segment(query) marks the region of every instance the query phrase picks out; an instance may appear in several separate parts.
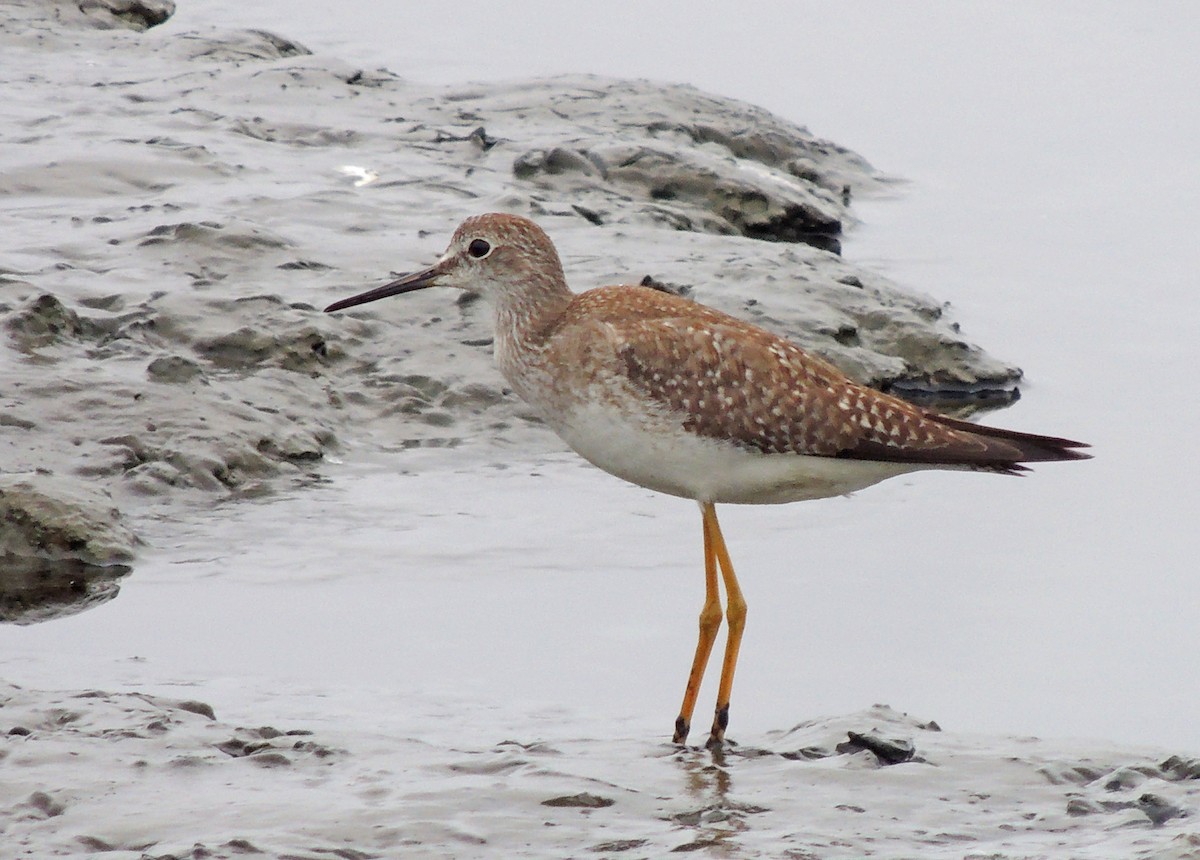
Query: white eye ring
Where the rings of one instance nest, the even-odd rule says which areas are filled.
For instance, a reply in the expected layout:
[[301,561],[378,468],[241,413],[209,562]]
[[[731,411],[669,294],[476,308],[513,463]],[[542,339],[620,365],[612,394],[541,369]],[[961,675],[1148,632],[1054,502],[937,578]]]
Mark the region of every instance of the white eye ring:
[[471,241],[468,247],[468,252],[473,258],[480,259],[484,258],[490,254],[492,250],[492,246],[485,240],[477,238]]

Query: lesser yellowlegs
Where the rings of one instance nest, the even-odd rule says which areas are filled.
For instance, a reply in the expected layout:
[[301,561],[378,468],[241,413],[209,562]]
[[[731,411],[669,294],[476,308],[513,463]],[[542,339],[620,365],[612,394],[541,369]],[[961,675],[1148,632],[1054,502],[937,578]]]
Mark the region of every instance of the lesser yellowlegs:
[[496,361],[509,384],[576,452],[598,467],[640,486],[699,502],[702,517],[706,586],[698,640],[673,740],[685,742],[701,681],[723,614],[718,591],[718,571],[726,587],[728,634],[709,745],[721,744],[728,722],[730,695],[747,609],[716,517],[716,503],[781,503],[843,495],[907,472],[935,468],[1018,474],[1026,462],[1085,459],[1080,442],[971,424],[934,413],[852,381],[832,365],[774,334],[693,301],[642,286],[607,286],[576,294],[569,290],[556,249],[542,229],[523,217],[490,213],[463,221],[435,265],[327,307],[330,312],[427,287],[446,286],[479,292],[490,301],[494,313]]

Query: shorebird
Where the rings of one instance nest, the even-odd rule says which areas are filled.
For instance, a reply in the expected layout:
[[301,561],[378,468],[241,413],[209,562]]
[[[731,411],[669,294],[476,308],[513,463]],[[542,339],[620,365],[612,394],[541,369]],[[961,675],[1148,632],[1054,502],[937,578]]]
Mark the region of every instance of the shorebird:
[[[603,470],[638,485],[698,502],[701,511],[706,587],[698,640],[672,739],[686,742],[700,685],[724,614],[728,631],[709,746],[722,745],[728,723],[730,697],[746,615],[745,602],[716,516],[717,503],[772,504],[845,495],[898,475],[925,469],[956,469],[1014,475],[1028,470],[1021,463],[1086,459],[1085,443],[973,424],[944,416],[852,381],[832,364],[765,330],[688,299],[641,286],[605,286],[577,294],[569,289],[557,251],[546,233],[531,220],[508,214],[486,214],[468,218],[457,228],[446,251],[432,266],[326,307],[330,313],[414,290],[443,286],[478,292],[491,303],[495,330],[494,352],[500,371],[517,394],[580,455]],[[720,605],[718,571],[726,589],[726,608]]]

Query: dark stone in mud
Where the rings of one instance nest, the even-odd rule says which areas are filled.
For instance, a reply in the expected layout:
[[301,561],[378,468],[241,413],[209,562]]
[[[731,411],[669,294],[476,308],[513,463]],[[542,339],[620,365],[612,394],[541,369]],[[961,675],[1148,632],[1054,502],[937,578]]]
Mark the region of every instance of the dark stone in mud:
[[248,29],[234,32],[209,35],[194,33],[182,34],[180,38],[185,42],[188,59],[220,63],[271,60],[290,57],[311,55],[312,51],[298,42],[261,29]]
[[196,338],[191,345],[199,357],[210,362],[213,367],[222,370],[249,371],[265,366],[303,373],[316,373],[342,358],[344,354],[338,344],[329,340],[321,327],[309,323],[304,312],[288,306],[276,295],[262,295],[237,299],[231,304],[219,301],[213,309],[215,315],[235,314],[239,320],[251,319],[256,324],[245,324],[235,330]]
[[43,293],[28,301],[24,307],[9,317],[6,324],[12,339],[23,351],[33,351],[61,341],[93,339],[102,331],[89,320],[80,316],[52,294]]
[[0,478],[0,553],[51,560],[78,560],[92,565],[105,566],[129,562],[133,557],[137,539],[121,524],[119,513],[107,494],[79,486],[77,482],[68,482],[38,474],[35,484],[33,479]]
[[66,807],[62,802],[57,801],[50,795],[42,791],[35,791],[29,797],[25,804],[45,818],[57,817],[65,811]]
[[[514,178],[568,190],[578,184],[612,190],[653,204],[650,210],[682,230],[744,236],[767,241],[803,243],[839,253],[842,227],[839,208],[829,193],[809,179],[781,171],[764,169],[753,148],[740,148],[733,159],[716,157],[705,150],[671,145],[666,139],[640,144],[615,144],[598,140],[588,148],[557,147],[527,151],[513,161]],[[579,213],[593,223],[602,223],[603,217],[592,208]]]
[[589,851],[596,853],[617,853],[637,849],[647,844],[647,839],[627,839],[623,840],[617,840],[601,843],[591,847]]
[[601,797],[587,792],[583,792],[578,794],[566,796],[561,796],[542,801],[542,805],[550,807],[589,808],[605,808],[613,805],[615,801],[611,799]]
[[812,761],[826,758],[833,754],[829,751],[823,748],[816,746],[808,746],[797,750],[781,753],[782,757],[789,760],[806,761]]
[[223,249],[230,252],[250,250],[277,250],[289,248],[290,242],[262,228],[238,224],[228,224],[210,221],[157,225],[150,230],[139,244],[144,247],[148,246],[169,244],[200,247],[218,250]]
[[112,852],[117,849],[114,845],[100,838],[85,835],[76,837],[75,841],[87,849],[98,852]]
[[1095,766],[1083,764],[1060,763],[1039,768],[1039,773],[1053,785],[1071,784],[1080,785],[1086,785],[1095,781],[1105,774],[1104,770]]
[[287,756],[281,753],[272,751],[272,752],[255,753],[249,756],[249,760],[262,767],[290,767],[293,763]]
[[504,398],[503,393],[495,387],[479,383],[468,383],[446,392],[440,399],[440,405],[446,408],[455,409],[464,409],[469,412],[477,413],[502,402]]
[[38,425],[34,422],[6,412],[0,415],[0,427],[11,427],[23,430],[32,430],[37,429]]
[[876,755],[884,765],[898,764],[912,760],[915,754],[915,747],[911,740],[899,738],[887,738],[874,729],[870,733],[848,732],[848,741],[842,743],[837,746],[838,753],[856,752],[860,750],[868,750]]
[[1170,819],[1187,817],[1188,813],[1178,806],[1157,795],[1148,793],[1140,796],[1137,801],[1137,806],[1150,820],[1154,826],[1160,826]]
[[524,153],[515,160],[513,166],[514,176],[519,179],[531,179],[540,174],[557,175],[574,172],[589,176],[602,176],[602,166],[592,162],[585,153],[575,150],[562,147],[555,147],[548,150],[534,150]]
[[655,279],[652,275],[645,275],[638,283],[638,285],[669,294],[686,297],[692,293],[693,289],[690,285],[666,282]]
[[1200,759],[1187,759],[1173,755],[1160,764],[1159,768],[1163,773],[1164,778],[1175,780],[1189,780],[1200,779]]
[[216,718],[214,710],[210,704],[194,700],[182,700],[174,703],[176,708],[203,716],[211,720],[215,720]]
[[1081,798],[1076,797],[1069,800],[1066,807],[1066,813],[1071,816],[1076,817],[1094,814],[1101,811],[1099,805]]
[[1123,767],[1116,770],[1105,779],[1104,790],[1112,792],[1130,790],[1145,782],[1148,774],[1141,770],[1128,767]]
[[[234,736],[213,746],[231,758],[247,758],[259,765],[271,767],[290,766],[308,757],[323,759],[343,752],[309,740],[293,740],[287,745],[288,739],[297,736],[311,736],[312,732],[305,730],[291,730],[285,732],[269,726],[255,728],[238,728]],[[175,707],[181,707],[183,703],[171,703]],[[283,738],[284,744],[273,743]],[[194,703],[206,707],[202,703]]]
[[1158,827],[1171,819],[1188,817],[1188,812],[1179,806],[1155,794],[1147,793],[1138,797],[1136,801],[1126,800],[1109,800],[1093,801],[1078,797],[1071,798],[1067,804],[1066,810],[1067,814],[1075,817],[1137,809],[1147,816],[1153,826]]
[[153,381],[167,383],[186,383],[201,375],[202,371],[199,365],[189,359],[175,355],[157,358],[147,366],[147,374]]
[[173,15],[176,7],[173,0],[81,0],[76,5],[78,9],[94,27],[101,29],[109,29],[121,27],[139,31],[143,31],[163,23]]
[[297,431],[275,438],[263,438],[257,446],[259,452],[276,460],[282,460],[295,463],[316,462],[324,457],[324,444],[332,441],[330,437],[319,439],[313,435]]

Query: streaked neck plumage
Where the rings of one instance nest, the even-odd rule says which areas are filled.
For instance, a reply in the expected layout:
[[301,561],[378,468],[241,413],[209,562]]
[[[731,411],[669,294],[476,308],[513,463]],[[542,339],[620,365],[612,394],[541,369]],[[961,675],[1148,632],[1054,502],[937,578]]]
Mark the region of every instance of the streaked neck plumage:
[[551,248],[547,255],[541,248],[539,266],[524,266],[503,281],[490,284],[486,294],[492,306],[495,331],[495,356],[501,371],[511,384],[520,389],[519,380],[522,372],[537,363],[546,343],[546,339],[574,297],[566,283],[561,264]]

